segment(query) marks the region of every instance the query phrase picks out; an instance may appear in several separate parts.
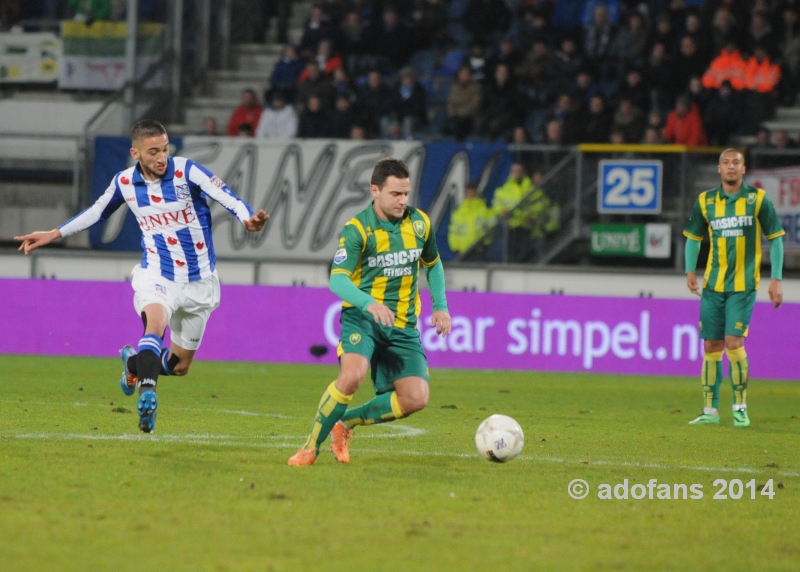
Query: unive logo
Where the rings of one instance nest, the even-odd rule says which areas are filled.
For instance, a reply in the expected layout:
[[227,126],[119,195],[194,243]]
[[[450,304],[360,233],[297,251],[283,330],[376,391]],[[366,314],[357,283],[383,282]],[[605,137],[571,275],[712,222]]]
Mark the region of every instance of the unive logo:
[[361,335],[358,333],[354,333],[350,335],[349,340],[351,344],[356,345],[361,341]]

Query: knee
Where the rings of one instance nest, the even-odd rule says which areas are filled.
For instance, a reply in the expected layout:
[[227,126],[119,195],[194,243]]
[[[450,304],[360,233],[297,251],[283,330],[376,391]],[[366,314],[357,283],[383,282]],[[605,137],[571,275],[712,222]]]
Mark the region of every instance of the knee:
[[336,381],[336,388],[345,395],[352,395],[358,390],[365,374],[359,371],[353,370],[348,371],[342,371]]
[[725,341],[725,349],[732,351],[744,347],[744,338],[736,338],[734,339],[729,339]]
[[722,340],[704,340],[704,350],[705,354],[717,352],[722,352],[725,347],[725,342]]
[[175,376],[184,376],[188,374],[190,367],[190,362],[181,361],[171,370]]
[[398,395],[398,401],[404,416],[406,416],[421,410],[427,406],[429,398],[429,390],[427,384],[423,384],[411,391],[406,392],[402,395]]

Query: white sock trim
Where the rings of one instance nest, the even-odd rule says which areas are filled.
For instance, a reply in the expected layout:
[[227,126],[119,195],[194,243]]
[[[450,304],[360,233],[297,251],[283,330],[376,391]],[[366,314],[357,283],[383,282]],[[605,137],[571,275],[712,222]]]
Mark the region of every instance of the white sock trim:
[[714,408],[706,407],[703,410],[703,414],[709,415],[713,415],[719,417],[718,409]]

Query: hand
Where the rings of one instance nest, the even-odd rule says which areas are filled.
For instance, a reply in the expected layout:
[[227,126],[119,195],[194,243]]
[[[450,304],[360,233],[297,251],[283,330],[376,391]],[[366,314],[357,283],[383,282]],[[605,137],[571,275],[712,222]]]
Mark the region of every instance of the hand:
[[18,250],[23,251],[26,256],[33,250],[41,246],[45,246],[55,240],[62,237],[60,230],[55,229],[50,231],[36,231],[26,235],[14,237],[14,241],[23,241]]
[[770,299],[773,303],[773,306],[776,310],[782,303],[783,298],[781,281],[776,279],[772,279],[769,285],[768,290],[769,295]]
[[436,333],[439,335],[445,336],[450,333],[452,328],[451,317],[448,312],[439,310],[441,311],[434,311],[431,320],[430,327],[436,327]]
[[701,297],[701,293],[698,285],[696,273],[690,271],[687,275],[687,285],[690,291],[696,295]]
[[251,232],[257,232],[263,229],[266,223],[270,217],[262,208],[250,218],[243,223],[246,229]]
[[382,326],[389,327],[393,326],[395,319],[394,313],[386,306],[376,302],[374,302],[365,308],[367,312],[372,315],[375,321]]

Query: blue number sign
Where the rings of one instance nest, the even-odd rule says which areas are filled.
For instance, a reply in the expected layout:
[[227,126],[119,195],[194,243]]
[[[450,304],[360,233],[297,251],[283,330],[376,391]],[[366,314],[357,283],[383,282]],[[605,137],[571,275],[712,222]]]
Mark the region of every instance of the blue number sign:
[[661,160],[604,160],[599,163],[598,178],[598,212],[606,214],[660,214],[662,205],[662,181],[663,165]]

